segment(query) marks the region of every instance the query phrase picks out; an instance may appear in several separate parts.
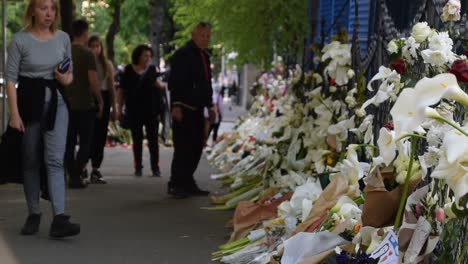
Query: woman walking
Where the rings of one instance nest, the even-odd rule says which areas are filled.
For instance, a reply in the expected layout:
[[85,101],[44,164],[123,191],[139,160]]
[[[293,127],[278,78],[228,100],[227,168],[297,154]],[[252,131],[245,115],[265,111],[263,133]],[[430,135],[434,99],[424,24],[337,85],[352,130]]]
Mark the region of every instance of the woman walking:
[[157,71],[154,65],[150,65],[153,55],[152,49],[146,45],[139,45],[132,51],[132,64],[129,64],[125,67],[121,76],[119,93],[120,103],[119,101],[120,108],[125,103],[125,114],[131,131],[133,142],[133,147],[135,176],[142,176],[142,172],[143,130],[143,126],[145,127],[150,156],[152,176],[157,177],[161,176],[159,164],[159,150],[158,139],[159,117],[161,110],[161,92],[164,88],[157,79]]
[[[6,72],[8,103],[10,116],[9,127],[23,132],[22,141],[22,170],[24,182],[24,191],[29,213],[26,222],[21,230],[21,235],[32,235],[38,233],[41,217],[41,211],[39,207],[41,166],[45,166],[47,181],[54,216],[50,229],[49,235],[54,238],[58,238],[76,235],[80,233],[80,225],[71,223],[65,212],[65,197],[64,158],[66,143],[68,120],[68,110],[62,95],[64,87],[70,84],[73,78],[70,69],[64,64],[58,67],[65,59],[71,59],[71,47],[70,40],[67,34],[57,29],[58,21],[58,9],[57,0],[30,0],[24,15],[24,30],[14,35],[8,49],[7,74]],[[18,90],[14,87],[18,83]]]
[[106,182],[99,170],[104,157],[104,149],[106,141],[109,121],[111,114],[111,107],[112,109],[112,119],[114,120],[118,119],[118,112],[116,104],[116,94],[114,84],[114,69],[111,62],[107,60],[102,42],[98,35],[92,35],[88,41],[88,46],[96,56],[97,73],[100,85],[101,94],[104,102],[102,119],[96,118],[95,121],[93,142],[91,152],[92,171],[90,175],[90,179],[91,183],[96,183],[105,184]]

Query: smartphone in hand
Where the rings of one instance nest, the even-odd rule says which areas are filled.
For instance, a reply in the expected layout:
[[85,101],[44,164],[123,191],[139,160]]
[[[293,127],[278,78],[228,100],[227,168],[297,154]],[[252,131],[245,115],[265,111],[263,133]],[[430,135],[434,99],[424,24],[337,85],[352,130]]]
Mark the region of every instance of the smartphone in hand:
[[69,70],[71,63],[71,59],[67,57],[63,60],[62,61],[58,66],[58,71],[63,74],[67,72]]

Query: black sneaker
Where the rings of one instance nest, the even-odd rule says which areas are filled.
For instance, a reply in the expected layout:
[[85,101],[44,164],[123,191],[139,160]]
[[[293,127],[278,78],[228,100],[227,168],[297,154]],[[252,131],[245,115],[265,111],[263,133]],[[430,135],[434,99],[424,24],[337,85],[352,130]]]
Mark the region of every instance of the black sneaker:
[[161,173],[159,168],[158,168],[154,170],[152,170],[152,177],[161,177]]
[[189,193],[188,192],[181,188],[169,187],[168,190],[168,194],[174,197],[174,198],[181,199],[189,197]]
[[83,189],[87,187],[88,185],[84,180],[80,178],[81,179],[74,181],[76,180],[70,180],[69,184],[69,188],[74,189]]
[[195,186],[191,188],[188,191],[189,195],[194,196],[207,196],[211,193],[209,191],[203,190],[198,187],[199,186]]
[[104,180],[102,175],[99,170],[93,170],[91,173],[90,177],[91,183],[100,184],[105,184],[108,183]]
[[84,168],[80,175],[80,178],[84,180],[88,179],[89,175],[88,177],[88,172],[86,168]]
[[30,214],[27,218],[25,223],[21,230],[21,235],[33,235],[37,233],[38,232],[41,218],[41,214]]
[[135,169],[134,175],[138,177],[141,177],[142,175],[142,169],[141,168],[139,169]]
[[79,224],[72,223],[69,221],[70,217],[70,216],[62,214],[55,216],[51,225],[50,229],[49,236],[53,238],[63,238],[71,236],[74,236],[79,234],[81,229]]

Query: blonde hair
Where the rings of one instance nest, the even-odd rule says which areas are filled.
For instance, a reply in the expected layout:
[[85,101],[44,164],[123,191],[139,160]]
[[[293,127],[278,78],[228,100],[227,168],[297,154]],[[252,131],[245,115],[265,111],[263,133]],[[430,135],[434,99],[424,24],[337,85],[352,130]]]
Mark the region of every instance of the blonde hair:
[[[24,30],[29,31],[34,27],[34,10],[37,4],[44,2],[48,0],[29,0],[29,2],[25,12],[23,16],[23,20]],[[59,7],[57,1],[58,0],[49,0],[51,1],[56,12],[54,21],[50,27],[51,32],[55,32],[58,30],[59,12]]]

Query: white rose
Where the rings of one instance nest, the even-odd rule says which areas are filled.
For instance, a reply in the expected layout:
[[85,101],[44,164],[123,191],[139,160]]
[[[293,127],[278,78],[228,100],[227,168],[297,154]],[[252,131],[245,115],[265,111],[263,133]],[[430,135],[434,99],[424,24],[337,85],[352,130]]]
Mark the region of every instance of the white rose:
[[330,86],[330,91],[331,93],[335,93],[337,91],[337,87],[335,86]]
[[355,74],[354,70],[350,69],[347,71],[347,77],[351,79],[352,78],[356,75]]
[[428,26],[427,22],[422,22],[418,23],[413,26],[411,35],[416,41],[416,42],[420,43],[426,40],[429,35],[430,35],[432,31],[430,27]]
[[399,48],[395,40],[391,40],[388,44],[387,46],[387,50],[389,53],[390,54],[398,53],[398,50]]
[[446,22],[449,21],[456,21],[460,20],[460,14],[461,4],[459,0],[449,0],[445,6],[444,6],[442,15],[441,16],[442,21]]

